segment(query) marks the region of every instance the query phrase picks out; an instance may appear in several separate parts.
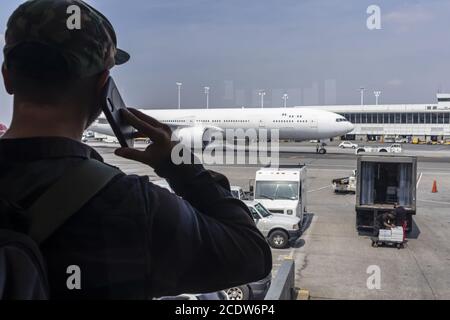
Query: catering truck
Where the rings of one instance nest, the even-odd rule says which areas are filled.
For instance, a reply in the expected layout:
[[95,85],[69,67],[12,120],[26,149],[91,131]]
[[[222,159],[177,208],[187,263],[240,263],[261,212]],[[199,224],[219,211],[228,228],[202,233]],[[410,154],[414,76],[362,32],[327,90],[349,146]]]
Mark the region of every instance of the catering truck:
[[[402,219],[407,221],[406,232],[412,231],[412,216],[416,214],[416,190],[417,168],[417,158],[411,156],[387,155],[370,155],[358,156],[357,162],[356,209],[356,226],[358,230],[369,229],[377,231],[382,224],[383,217],[390,213],[394,213],[395,205],[402,207]],[[403,221],[399,221],[397,216],[397,225],[402,225]]]
[[262,168],[256,172],[255,178],[254,195],[254,200],[259,202],[271,212],[277,214],[283,214],[297,216],[302,222],[306,207],[306,186],[307,170],[304,165],[281,165],[277,168],[271,167]]

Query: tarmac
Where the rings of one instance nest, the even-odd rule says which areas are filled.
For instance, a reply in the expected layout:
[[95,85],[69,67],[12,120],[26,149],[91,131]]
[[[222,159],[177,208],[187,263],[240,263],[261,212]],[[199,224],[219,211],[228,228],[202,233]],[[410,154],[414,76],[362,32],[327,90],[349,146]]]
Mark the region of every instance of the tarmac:
[[[413,217],[414,227],[406,247],[400,250],[388,247],[372,248],[370,237],[358,235],[355,226],[355,194],[334,194],[331,184],[333,178],[348,176],[356,166],[356,156],[353,150],[344,150],[329,145],[327,155],[315,155],[315,144],[289,144],[280,149],[280,164],[306,164],[308,169],[307,202],[308,212],[304,222],[302,235],[291,248],[273,250],[273,275],[284,259],[294,259],[296,267],[296,287],[309,290],[310,299],[450,299],[450,146],[442,145],[405,145],[403,154],[409,154],[418,156],[417,207],[417,215]],[[129,174],[148,175],[152,181],[158,179],[150,167],[117,157],[113,153],[115,145],[94,142],[90,143],[104,157],[105,161],[117,166]],[[250,182],[254,177],[259,165],[213,165],[206,168],[226,174],[232,185],[238,185],[247,190]],[[379,270],[380,286],[373,288],[373,270]],[[431,193],[433,180],[437,181],[437,193]]]

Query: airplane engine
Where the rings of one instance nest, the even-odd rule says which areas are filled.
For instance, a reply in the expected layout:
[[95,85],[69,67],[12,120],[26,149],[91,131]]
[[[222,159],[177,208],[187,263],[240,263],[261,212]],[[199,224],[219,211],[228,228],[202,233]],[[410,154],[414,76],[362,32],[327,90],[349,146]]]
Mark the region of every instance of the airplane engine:
[[182,144],[192,149],[203,149],[212,142],[214,141],[214,137],[213,133],[217,131],[211,128],[197,127],[186,127],[184,128],[179,128],[174,131],[174,135],[179,139]]

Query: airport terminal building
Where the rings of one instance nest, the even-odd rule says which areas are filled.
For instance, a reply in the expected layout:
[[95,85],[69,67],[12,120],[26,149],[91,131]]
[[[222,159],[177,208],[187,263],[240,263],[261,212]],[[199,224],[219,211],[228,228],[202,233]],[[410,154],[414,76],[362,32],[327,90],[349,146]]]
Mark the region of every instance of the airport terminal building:
[[415,138],[421,141],[436,141],[450,139],[450,94],[437,94],[437,101],[429,104],[402,104],[380,105],[347,105],[323,106],[317,107],[323,110],[334,112],[342,115],[354,124],[355,128],[352,132],[343,138],[350,140],[383,140],[388,136],[408,138],[409,142]]

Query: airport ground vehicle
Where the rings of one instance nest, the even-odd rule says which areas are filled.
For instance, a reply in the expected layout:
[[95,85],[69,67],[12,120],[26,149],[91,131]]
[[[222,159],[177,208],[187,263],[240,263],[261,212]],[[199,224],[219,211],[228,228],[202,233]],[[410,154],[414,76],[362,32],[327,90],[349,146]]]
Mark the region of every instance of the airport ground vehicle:
[[304,213],[308,210],[306,209],[307,203],[306,190],[307,168],[303,165],[281,165],[277,168],[270,167],[262,168],[257,171],[255,177],[254,196],[254,200],[259,202],[272,213],[296,216],[303,222]]
[[93,138],[95,137],[95,133],[93,131],[87,130],[84,132],[84,135],[88,138]]
[[350,192],[355,193],[356,191],[356,170],[353,170],[353,172],[351,176],[342,178],[337,178],[332,180],[332,182],[333,188],[335,193],[345,193]]
[[244,192],[242,188],[238,186],[232,186],[230,187],[231,191],[233,197],[238,199],[243,200],[246,198]]
[[349,141],[345,141],[341,142],[338,146],[340,148],[350,148],[354,149],[358,148],[358,144],[353,143]]
[[395,143],[388,146],[368,146],[358,147],[355,152],[356,154],[365,153],[363,152],[371,153],[375,153],[379,152],[386,153],[400,153],[402,152],[402,148],[401,144]]
[[396,136],[394,135],[385,135],[383,139],[384,142],[387,143],[394,143],[395,141]]
[[396,143],[407,143],[409,142],[407,138],[403,137],[396,137],[395,140]]
[[295,216],[290,216],[279,214],[271,214],[261,203],[254,201],[243,201],[248,206],[258,228],[267,239],[271,247],[279,249],[287,247],[289,243],[298,239],[301,234],[301,222],[299,218]]
[[[359,156],[357,160],[357,174],[356,179],[357,183],[356,192],[356,226],[358,230],[369,229],[376,231],[382,215],[388,212],[393,212],[395,203],[401,206],[405,209],[406,232],[412,231],[412,215],[416,215],[416,188],[417,166],[417,158],[410,156],[389,155],[369,155]],[[398,225],[402,225],[401,220]]]
[[228,297],[228,300],[263,300],[271,284],[272,279],[272,275],[270,272],[269,275],[262,279],[261,280],[235,287],[224,290]]
[[406,136],[396,135],[385,135],[383,139],[384,142],[387,143],[408,143],[409,141],[407,137]]

